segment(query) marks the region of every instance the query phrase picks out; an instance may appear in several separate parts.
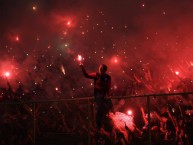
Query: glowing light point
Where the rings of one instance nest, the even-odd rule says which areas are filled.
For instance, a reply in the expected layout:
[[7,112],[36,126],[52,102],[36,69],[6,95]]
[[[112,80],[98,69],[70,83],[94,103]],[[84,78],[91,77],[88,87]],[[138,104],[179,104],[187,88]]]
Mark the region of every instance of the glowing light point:
[[68,25],[70,28],[71,24],[71,21],[68,21],[67,23],[67,27]]
[[66,42],[65,47],[68,47],[68,44]]
[[179,75],[179,71],[176,71],[175,74],[178,75]]
[[80,55],[78,54],[77,58],[76,59],[79,63],[79,65],[82,65],[83,63],[84,58]]
[[175,112],[175,108],[172,108],[172,112],[174,113]]
[[78,55],[77,59],[78,61],[82,61],[82,59],[83,59],[81,55]]
[[129,111],[128,109],[127,114],[131,116],[132,115],[132,111],[130,109]]
[[4,75],[7,79],[8,78],[10,77],[10,72],[5,72]]
[[61,70],[64,75],[66,74],[65,71],[65,69],[63,65],[61,65]]
[[116,56],[115,56],[111,58],[111,63],[114,64],[118,64],[120,59]]
[[56,87],[55,90],[58,91],[59,89],[60,88]]
[[37,10],[37,6],[34,5],[32,8],[33,11],[36,11]]
[[16,36],[15,40],[18,41],[19,41],[19,36]]

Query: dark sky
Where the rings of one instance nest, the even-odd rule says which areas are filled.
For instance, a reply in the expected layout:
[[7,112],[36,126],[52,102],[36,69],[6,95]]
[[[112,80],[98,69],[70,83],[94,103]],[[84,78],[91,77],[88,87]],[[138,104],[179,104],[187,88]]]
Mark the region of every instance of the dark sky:
[[51,98],[55,93],[60,93],[69,97],[92,95],[92,81],[84,78],[79,67],[79,63],[76,59],[79,53],[84,59],[84,64],[89,72],[97,71],[99,64],[105,63],[109,67],[108,72],[112,77],[112,91],[117,95],[124,95],[130,93],[130,87],[133,86],[137,88],[137,92],[148,93],[158,92],[161,90],[170,91],[174,91],[173,86],[181,80],[187,78],[192,79],[191,73],[192,73],[193,60],[192,56],[193,52],[192,48],[193,44],[192,40],[193,36],[192,26],[193,20],[193,0],[91,0],[1,0],[0,3],[0,52],[1,56],[0,61],[1,86],[6,87],[6,80],[5,73],[10,72],[8,79],[14,88],[17,88],[18,82],[23,83],[27,91],[34,84],[39,84],[49,93]]

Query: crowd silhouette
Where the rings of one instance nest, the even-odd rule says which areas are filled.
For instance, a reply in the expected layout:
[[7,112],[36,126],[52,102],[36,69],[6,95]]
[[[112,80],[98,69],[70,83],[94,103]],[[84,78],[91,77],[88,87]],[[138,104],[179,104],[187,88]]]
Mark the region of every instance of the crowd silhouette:
[[[123,112],[124,114],[128,107],[133,108],[134,116],[132,128],[126,124],[121,130],[115,127],[117,122],[113,122],[109,114],[106,116],[101,129],[98,130],[95,123],[94,106],[93,100],[81,100],[75,99],[57,102],[38,102],[37,96],[42,99],[44,95],[46,95],[44,90],[38,83],[30,90],[25,90],[23,85],[19,84],[18,88],[14,91],[8,81],[7,88],[0,88],[1,94],[1,116],[0,123],[1,127],[0,132],[0,145],[23,145],[27,144],[48,145],[81,145],[85,144],[100,145],[143,145],[148,144],[148,124],[147,113],[146,98],[118,99],[112,99],[114,108],[114,112],[110,113]],[[193,108],[192,104],[193,98],[191,94],[186,95],[151,97],[151,134],[152,144],[161,145],[191,145],[193,137]]]

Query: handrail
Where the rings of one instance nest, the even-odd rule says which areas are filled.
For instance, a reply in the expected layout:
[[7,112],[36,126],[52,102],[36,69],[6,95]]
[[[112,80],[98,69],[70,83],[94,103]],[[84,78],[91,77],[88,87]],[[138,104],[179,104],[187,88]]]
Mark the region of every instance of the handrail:
[[[76,98],[70,98],[62,99],[54,100],[50,99],[46,100],[35,100],[25,101],[21,101],[15,102],[17,101],[13,101],[7,102],[9,101],[0,102],[0,105],[7,104],[27,104],[42,103],[57,102],[68,101],[83,100],[92,100],[95,98],[93,97],[82,97],[78,98],[78,97]],[[177,93],[168,93],[152,94],[137,95],[123,96],[110,96],[105,98],[110,99],[125,99],[130,98],[128,99],[134,98],[138,98],[151,96],[154,97],[167,96],[184,95],[193,94],[193,92],[179,92]]]
[[[178,92],[176,93],[168,93],[150,94],[139,95],[121,96],[115,96],[105,97],[108,99],[121,99],[142,98],[142,97],[147,98],[148,116],[148,135],[149,145],[151,145],[151,127],[150,108],[150,102],[151,104],[150,98],[153,97],[161,97],[173,96],[188,95],[193,94],[193,92]],[[89,100],[93,100],[95,98],[93,97],[81,97],[79,98],[70,98],[55,100],[35,100],[25,101],[21,101],[15,102],[17,101],[13,101],[7,102],[9,101],[1,102],[0,101],[0,105],[10,105],[29,104],[33,104],[33,108],[34,126],[34,132],[33,145],[37,144],[36,143],[36,132],[35,127],[36,129],[35,123],[36,119],[35,112],[35,105],[38,103],[44,103],[57,102],[70,101],[83,100],[87,100],[89,104]],[[88,138],[88,142],[90,143],[90,138]],[[90,111],[88,106],[88,112]]]

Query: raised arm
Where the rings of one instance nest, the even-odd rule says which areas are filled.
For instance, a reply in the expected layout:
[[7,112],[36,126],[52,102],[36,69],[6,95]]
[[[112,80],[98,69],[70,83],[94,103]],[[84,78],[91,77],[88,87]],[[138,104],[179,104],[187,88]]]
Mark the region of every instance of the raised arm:
[[171,113],[168,108],[167,111],[168,115],[172,122],[175,127],[177,127],[177,122],[176,122],[171,114]]
[[141,110],[143,120],[146,126],[147,124],[148,126],[148,121],[145,114],[144,109],[141,105],[140,111]]
[[94,79],[96,77],[96,73],[94,73],[88,74],[83,65],[81,64],[80,66],[82,70],[83,74],[86,78]]

